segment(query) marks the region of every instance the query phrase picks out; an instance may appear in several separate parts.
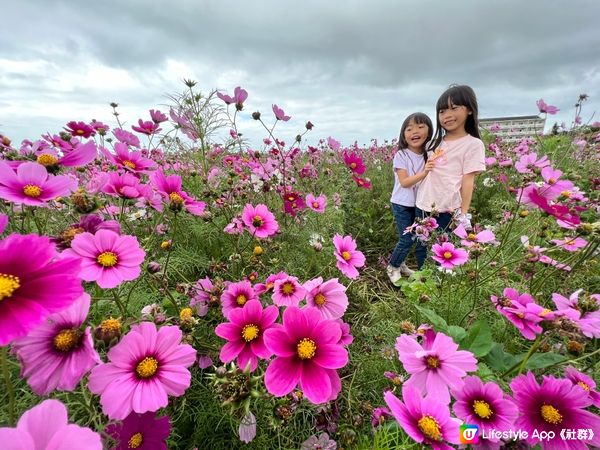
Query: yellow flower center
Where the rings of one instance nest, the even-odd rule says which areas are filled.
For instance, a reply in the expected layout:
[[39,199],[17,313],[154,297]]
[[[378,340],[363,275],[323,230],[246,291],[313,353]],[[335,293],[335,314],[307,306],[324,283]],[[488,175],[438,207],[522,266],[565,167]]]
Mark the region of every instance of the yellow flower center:
[[451,259],[453,255],[450,251],[447,251],[443,253],[444,260],[445,259]]
[[442,440],[441,430],[439,424],[436,419],[429,415],[425,415],[418,420],[418,427],[425,437],[431,440],[438,441]]
[[41,188],[35,185],[31,185],[29,184],[23,187],[23,192],[26,196],[34,198],[36,198],[40,196],[42,192]]
[[584,390],[589,391],[590,391],[590,387],[585,383],[582,381],[580,381],[576,384],[579,386],[583,388]]
[[354,169],[355,167],[356,169],[357,164],[354,162],[353,161],[350,165],[350,167]]
[[122,161],[122,164],[127,167],[131,169],[136,169],[136,164],[129,160],[124,160],[126,161]]
[[170,201],[175,204],[179,205],[184,203],[184,199],[178,193],[174,192],[173,192],[169,194]]
[[561,195],[566,198],[570,198],[571,196],[571,192],[567,190],[561,192]]
[[185,321],[189,321],[191,320],[193,315],[193,311],[190,307],[186,307],[181,310],[179,316],[180,314],[180,320]]
[[315,201],[312,203],[313,208],[315,208],[315,209],[319,207],[319,203]]
[[119,319],[115,319],[115,318],[110,317],[101,322],[100,327],[103,332],[108,333],[116,333],[120,331],[121,327],[121,323]]
[[544,317],[551,313],[552,311],[548,309],[543,309],[541,313],[540,311],[540,317]]
[[428,368],[433,369],[438,368],[440,364],[439,362],[439,358],[438,358],[434,356],[430,356],[426,358],[426,363],[428,367]]
[[282,286],[282,292],[287,295],[294,293],[295,289],[293,284],[290,282],[284,282]]
[[54,165],[58,162],[58,158],[50,154],[42,154],[37,157],[37,162],[42,165],[47,166],[52,166]]
[[115,253],[111,252],[104,252],[97,256],[97,261],[101,266],[106,267],[112,267],[116,265],[118,260],[117,256]]
[[152,376],[157,372],[158,368],[158,361],[153,357],[145,357],[142,361],[138,363],[136,367],[136,371],[137,375],[141,378],[148,378]]
[[4,274],[0,273],[0,301],[7,298],[11,297],[16,290],[20,287],[20,279],[13,275]]
[[128,442],[128,448],[133,448],[131,449],[139,448],[143,442],[143,438],[142,433],[138,432],[131,436],[131,437]]
[[266,289],[269,290],[273,288],[274,287],[274,283],[273,282],[270,282],[266,283]]
[[288,200],[291,202],[295,200],[295,197],[293,196],[288,196]]
[[562,416],[556,408],[550,405],[543,405],[541,408],[541,415],[544,420],[549,423],[556,425],[562,421]]
[[81,334],[78,330],[74,329],[66,329],[59,332],[53,339],[53,346],[56,350],[64,352],[70,351],[76,346],[79,341]]
[[255,246],[253,250],[253,254],[256,256],[258,256],[262,254],[263,252],[263,248],[260,246]]
[[308,338],[303,338],[298,342],[297,347],[297,352],[298,356],[302,359],[312,359],[315,355],[317,347],[314,341]]
[[243,294],[241,294],[236,297],[236,302],[239,306],[243,306],[247,301],[247,297]]
[[321,306],[326,303],[326,298],[322,293],[318,293],[314,298],[314,302],[318,305]]
[[351,259],[351,255],[350,252],[346,251],[343,251],[341,255],[344,260],[347,261]]
[[476,236],[475,234],[471,233],[469,233],[467,237],[467,240],[471,241],[475,241],[477,237]]
[[252,225],[255,227],[259,227],[263,224],[263,220],[261,216],[255,215],[252,220]]
[[259,327],[253,324],[248,324],[243,327],[242,331],[242,335],[243,339],[247,342],[249,342],[257,338],[259,334]]
[[81,129],[78,129],[76,132],[77,135],[81,135],[85,134],[85,131]]
[[484,419],[488,419],[492,416],[493,412],[487,402],[480,400],[475,400],[473,403],[473,409],[475,413],[476,414],[480,417]]

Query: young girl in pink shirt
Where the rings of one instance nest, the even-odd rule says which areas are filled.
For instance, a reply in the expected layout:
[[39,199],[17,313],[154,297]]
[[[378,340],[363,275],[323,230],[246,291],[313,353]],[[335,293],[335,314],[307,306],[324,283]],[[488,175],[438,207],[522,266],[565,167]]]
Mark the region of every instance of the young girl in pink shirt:
[[480,138],[478,122],[478,108],[476,96],[472,88],[465,85],[453,85],[439,97],[436,108],[437,116],[436,133],[429,148],[428,159],[434,162],[433,168],[423,180],[417,193],[415,214],[418,218],[434,215],[442,231],[447,229],[453,218],[467,229],[471,229],[469,209],[473,192],[475,176],[485,170],[485,147]]

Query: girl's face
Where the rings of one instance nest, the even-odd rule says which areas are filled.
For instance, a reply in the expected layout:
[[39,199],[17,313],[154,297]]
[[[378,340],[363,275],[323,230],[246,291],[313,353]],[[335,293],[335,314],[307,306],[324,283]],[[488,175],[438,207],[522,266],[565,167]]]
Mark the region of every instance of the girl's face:
[[439,110],[438,115],[439,121],[441,125],[448,133],[461,132],[465,130],[465,126],[468,116],[471,112],[466,106],[458,105],[454,105],[450,100],[448,106],[449,107]]
[[422,123],[418,124],[413,121],[415,120],[410,120],[404,132],[404,138],[407,143],[409,148],[415,150],[421,150],[423,147],[427,138],[429,132],[429,128],[426,124]]

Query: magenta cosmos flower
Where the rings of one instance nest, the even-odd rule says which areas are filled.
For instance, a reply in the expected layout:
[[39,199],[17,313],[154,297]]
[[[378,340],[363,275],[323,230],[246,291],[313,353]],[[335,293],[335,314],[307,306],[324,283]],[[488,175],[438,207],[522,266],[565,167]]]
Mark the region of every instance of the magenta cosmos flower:
[[448,389],[461,389],[463,385],[463,379],[468,372],[477,371],[477,360],[471,352],[458,350],[458,345],[448,336],[442,333],[436,333],[435,338],[432,343],[425,348],[413,337],[408,335],[402,335],[398,337],[395,347],[399,354],[399,358],[405,369],[412,377],[405,382],[406,386],[413,387],[419,390],[422,394],[426,393],[447,404],[450,400]]
[[316,307],[321,313],[324,319],[337,319],[343,316],[348,306],[348,299],[346,293],[346,287],[338,282],[337,277],[324,282],[322,276],[305,282],[303,286],[306,291],[306,300],[308,306]]
[[13,234],[0,241],[0,345],[5,345],[17,338],[25,336],[33,329],[45,321],[50,314],[61,311],[73,304],[84,292],[79,276],[80,262],[78,258],[64,257],[56,260],[55,245],[50,242],[49,238],[35,235],[21,235]]
[[309,193],[306,197],[306,203],[310,209],[316,212],[320,213],[324,213],[327,202],[326,196],[322,194],[317,197]]
[[90,374],[88,387],[90,391],[101,396],[100,402],[104,412],[110,419],[124,420],[132,411],[140,414],[155,411],[168,405],[168,396],[181,396],[190,385],[191,374],[186,368],[196,362],[196,352],[189,344],[181,344],[182,332],[177,326],[164,326],[157,331],[155,323],[143,322],[133,326],[128,334],[123,337],[119,343],[108,352],[109,363],[96,366]]
[[268,329],[264,334],[265,346],[277,356],[272,360],[265,373],[265,384],[269,392],[278,397],[288,394],[299,384],[306,398],[314,404],[322,403],[336,398],[341,389],[341,381],[335,369],[343,367],[348,363],[348,351],[339,343],[342,333],[340,327],[335,321],[324,320],[316,308],[309,308],[300,309],[294,306],[289,306],[284,310],[282,326]]
[[557,313],[573,321],[580,329],[582,334],[590,338],[600,338],[600,295],[596,294],[592,294],[584,301],[579,299],[579,295],[584,290],[580,289],[572,293],[568,299],[557,293],[552,293],[552,298],[557,308]]
[[590,377],[574,368],[570,366],[566,368],[564,373],[567,379],[569,379],[572,383],[577,385],[584,389],[594,405],[595,407],[600,407],[600,393],[595,390],[596,384],[594,380]]
[[120,424],[111,424],[106,427],[106,433],[112,437],[118,443],[111,450],[128,450],[132,449],[143,450],[167,450],[166,441],[170,434],[171,429],[169,417],[165,416],[157,418],[155,412],[150,412],[143,414],[132,413]]
[[28,162],[20,164],[16,170],[16,174],[5,161],[0,161],[0,198],[8,201],[31,206],[39,206],[44,205],[48,202],[62,196],[67,196],[77,189],[77,181],[73,178],[69,176],[55,176],[49,175],[46,169],[43,165],[33,162]]
[[143,157],[142,152],[138,150],[136,151],[129,151],[128,144],[120,142],[115,145],[114,150],[116,154],[114,155],[104,149],[103,153],[109,161],[121,168],[136,173],[146,173],[151,169],[156,168],[156,163],[150,159]]
[[48,399],[25,412],[18,421],[16,428],[0,427],[0,440],[6,450],[64,450],[68,449],[89,450],[102,450],[103,448],[100,435],[87,428],[68,423],[67,409],[59,400]]
[[87,233],[78,234],[73,240],[70,249],[65,250],[65,254],[80,256],[82,263],[80,277],[87,281],[96,281],[101,288],[113,288],[126,281],[135,280],[141,273],[140,265],[144,261],[145,253],[140,246],[135,236],[121,235],[106,229],[100,229],[95,234]]
[[[513,425],[518,415],[518,408],[509,396],[507,396],[497,384],[492,382],[483,383],[478,377],[472,376],[467,376],[464,380],[464,386],[460,389],[452,390],[452,394],[456,400],[453,406],[453,410],[457,417],[469,424],[474,424],[479,426],[480,434],[484,431],[488,432],[492,430],[496,430],[500,432],[513,429]],[[499,438],[494,438],[489,440],[493,442],[498,442]]]
[[284,278],[278,279],[274,281],[274,284],[272,297],[274,305],[283,306],[296,306],[306,297],[306,290],[298,281],[297,277],[288,275]]
[[250,300],[243,307],[232,310],[229,315],[229,323],[222,323],[216,327],[215,332],[218,336],[229,341],[221,348],[220,357],[222,362],[227,363],[237,358],[237,365],[244,369],[249,365],[250,371],[256,370],[258,363],[258,359],[268,359],[273,353],[264,345],[264,332],[272,327],[278,316],[278,307],[270,306],[263,310],[261,303],[257,300]]
[[242,307],[249,301],[258,299],[257,295],[252,286],[251,282],[247,280],[243,280],[238,282],[225,284],[227,285],[221,296],[222,312],[225,317],[228,318],[231,311]]
[[463,225],[461,224],[452,232],[461,238],[461,244],[467,247],[471,247],[478,243],[480,244],[493,242],[495,239],[494,233],[490,230],[484,230],[478,233],[468,233],[465,229]]
[[355,153],[350,153],[344,152],[343,157],[345,165],[354,173],[360,175],[364,173],[366,169],[366,167],[362,159]]
[[242,213],[242,220],[245,226],[247,227],[254,237],[261,238],[265,238],[273,235],[277,233],[279,227],[274,215],[268,210],[267,206],[263,204],[259,204],[255,206],[248,204],[246,204]]
[[204,214],[205,203],[200,201],[195,200],[189,196],[186,192],[182,190],[182,180],[180,176],[174,175],[165,176],[163,172],[159,169],[150,175],[150,180],[160,194],[168,203],[171,209],[178,210],[183,208],[191,214],[198,216]]
[[343,236],[336,234],[333,239],[333,242],[335,247],[334,254],[337,260],[336,266],[343,274],[352,279],[358,277],[358,270],[355,268],[364,266],[365,260],[363,253],[358,250],[356,243],[351,236]]
[[465,264],[468,260],[468,253],[465,249],[457,248],[450,242],[445,242],[441,244],[434,244],[432,247],[432,258],[441,265],[441,267],[448,269],[452,269],[457,266]]
[[[598,416],[583,409],[592,404],[592,400],[585,393],[584,389],[567,379],[559,379],[549,376],[544,376],[540,386],[532,372],[514,378],[510,385],[513,395],[521,414],[514,427],[528,432],[527,442],[532,445],[539,443],[539,439],[531,437],[535,429],[539,432],[554,432],[554,439],[545,440],[541,442],[542,449],[555,450],[566,450],[587,449],[589,445],[600,446],[600,420]],[[592,440],[585,441],[563,440],[560,434],[562,429],[591,429],[595,432]]]
[[66,391],[72,391],[78,384],[81,378],[93,367],[101,362],[100,357],[94,349],[90,328],[80,329],[87,316],[90,305],[90,298],[89,294],[83,294],[81,298],[72,304],[69,308],[49,316],[46,323],[36,328],[25,337],[13,341],[13,348],[22,365],[22,371],[21,376],[26,378],[33,391],[39,395],[46,395],[55,389]]
[[553,320],[555,316],[551,311],[544,308],[536,303],[531,295],[525,293],[521,294],[513,288],[505,288],[503,292],[503,297],[498,298],[492,294],[491,300],[495,305],[497,310],[509,320],[521,333],[527,339],[534,340],[537,335],[542,332],[542,327],[538,324],[544,320]]
[[454,448],[445,443],[459,444],[459,431],[460,421],[450,417],[447,403],[432,395],[422,398],[417,389],[404,385],[402,391],[404,403],[400,400],[390,391],[384,393],[384,399],[394,417],[402,428],[412,439],[421,444],[428,445],[437,450],[450,450]]

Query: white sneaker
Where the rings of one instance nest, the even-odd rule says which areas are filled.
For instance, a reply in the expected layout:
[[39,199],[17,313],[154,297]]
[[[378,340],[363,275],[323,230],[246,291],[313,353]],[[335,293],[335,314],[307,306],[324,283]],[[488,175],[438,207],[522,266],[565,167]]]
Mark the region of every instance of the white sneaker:
[[390,280],[393,284],[395,284],[402,278],[401,269],[388,265],[386,269],[387,274]]
[[398,269],[402,275],[409,277],[415,272],[404,263],[402,263],[400,267]]

